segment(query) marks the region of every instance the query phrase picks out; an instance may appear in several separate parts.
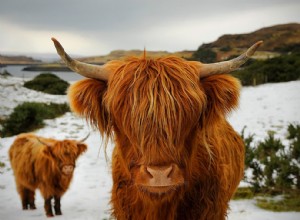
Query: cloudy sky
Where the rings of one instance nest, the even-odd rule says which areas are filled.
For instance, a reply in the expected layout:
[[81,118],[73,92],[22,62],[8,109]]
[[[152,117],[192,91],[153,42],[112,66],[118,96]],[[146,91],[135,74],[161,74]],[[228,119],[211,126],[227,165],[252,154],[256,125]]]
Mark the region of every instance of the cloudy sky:
[[70,54],[86,56],[106,54],[113,50],[120,49],[136,49],[159,50],[176,51],[197,49],[200,44],[212,42],[224,34],[231,34],[252,32],[263,27],[279,24],[294,22],[300,23],[300,0],[294,0],[165,0],[0,0],[0,54],[11,53],[26,54],[39,53],[55,53],[50,37],[56,37]]

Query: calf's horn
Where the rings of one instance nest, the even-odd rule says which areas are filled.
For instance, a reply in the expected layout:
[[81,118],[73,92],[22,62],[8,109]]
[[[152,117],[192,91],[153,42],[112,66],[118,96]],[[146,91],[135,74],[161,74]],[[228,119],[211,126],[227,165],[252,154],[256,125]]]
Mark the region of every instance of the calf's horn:
[[254,54],[257,49],[263,42],[264,41],[258,41],[253,45],[244,53],[237,57],[228,61],[219,62],[217,63],[205,64],[199,63],[199,74],[200,78],[202,78],[211,75],[218,74],[222,74],[231,72],[237,69],[247,61]]
[[54,43],[55,46],[58,54],[69,68],[75,72],[78,73],[83,76],[89,78],[99,79],[105,81],[107,81],[109,76],[109,72],[104,68],[102,66],[89,64],[72,59],[64,50],[64,49],[60,43],[55,38],[51,38]]

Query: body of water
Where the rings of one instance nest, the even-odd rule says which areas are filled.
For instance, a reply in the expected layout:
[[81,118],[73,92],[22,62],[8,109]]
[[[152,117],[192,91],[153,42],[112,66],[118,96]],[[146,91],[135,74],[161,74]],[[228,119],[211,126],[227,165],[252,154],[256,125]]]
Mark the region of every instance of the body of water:
[[31,79],[38,75],[42,73],[48,72],[52,73],[56,75],[62,79],[68,81],[75,81],[85,78],[80,75],[76,73],[72,72],[68,72],[52,71],[23,71],[22,69],[27,66],[25,65],[7,65],[9,66],[1,67],[0,68],[0,72],[2,72],[5,70],[15,77],[26,78]]

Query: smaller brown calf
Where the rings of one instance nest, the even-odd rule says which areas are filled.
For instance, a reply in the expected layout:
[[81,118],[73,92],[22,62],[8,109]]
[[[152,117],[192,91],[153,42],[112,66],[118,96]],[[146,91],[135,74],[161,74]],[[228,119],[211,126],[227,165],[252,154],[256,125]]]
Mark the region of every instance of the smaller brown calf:
[[62,196],[68,188],[72,179],[76,160],[81,154],[87,150],[87,145],[83,143],[87,137],[80,141],[72,140],[58,140],[47,138],[39,137],[34,134],[29,133],[25,133],[17,136],[10,148],[9,154],[11,165],[15,178],[17,190],[21,198],[23,210],[30,209],[36,209],[35,202],[35,190],[39,189],[45,201],[44,206],[47,217],[53,217],[51,201],[54,197],[54,210],[56,215],[62,215],[60,201]]

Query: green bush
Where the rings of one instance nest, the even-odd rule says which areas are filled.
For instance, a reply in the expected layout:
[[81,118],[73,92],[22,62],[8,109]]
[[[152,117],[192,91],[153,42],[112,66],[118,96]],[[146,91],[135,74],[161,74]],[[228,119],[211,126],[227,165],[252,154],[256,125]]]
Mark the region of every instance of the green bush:
[[191,60],[204,62],[202,63],[211,63],[216,62],[217,57],[217,53],[213,51],[213,50],[209,48],[205,48],[201,46],[200,46],[197,51],[195,51],[190,59]]
[[8,119],[4,120],[2,125],[3,127],[1,132],[1,136],[4,137],[15,135],[23,132],[27,132],[32,131],[38,128],[40,128],[44,125],[43,120],[46,119],[51,119],[61,115],[70,110],[68,104],[56,104],[52,103],[48,104],[42,103],[36,103],[26,102],[14,108],[14,110]]
[[276,51],[283,53],[291,53],[289,52],[296,53],[300,53],[300,43],[293,43],[295,44],[284,45],[284,44],[279,46],[274,49]]
[[291,170],[292,168],[292,174],[295,178],[297,182],[296,187],[296,188],[300,190],[300,167],[296,164],[300,164],[300,125],[294,125],[290,124],[288,128],[288,136],[287,138],[291,141],[290,148],[290,157],[293,158],[292,165]]
[[24,87],[38,91],[40,91],[51,94],[62,95],[66,94],[67,89],[69,85],[69,83],[61,79],[55,75],[51,73],[42,73],[34,78],[33,80],[29,81],[27,81],[24,85]]
[[265,60],[257,60],[253,61],[243,69],[233,72],[232,75],[240,79],[243,85],[256,85],[271,82],[285,82],[300,79],[300,53],[291,54],[285,55]]
[[261,141],[254,145],[253,136],[245,137],[243,128],[242,133],[242,137],[244,141],[246,149],[246,153],[245,168],[252,168],[252,177],[249,178],[245,176],[245,181],[249,183],[255,193],[261,192],[276,193],[280,193],[295,190],[300,190],[300,166],[299,168],[300,160],[300,125],[294,125],[290,124],[288,127],[288,134],[287,139],[289,139],[289,146],[288,151],[284,145],[283,145],[281,140],[274,137],[274,132],[269,132],[268,136],[265,140]]

